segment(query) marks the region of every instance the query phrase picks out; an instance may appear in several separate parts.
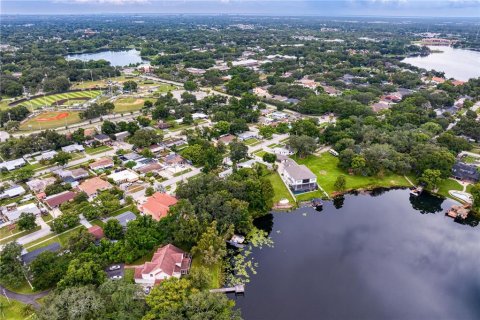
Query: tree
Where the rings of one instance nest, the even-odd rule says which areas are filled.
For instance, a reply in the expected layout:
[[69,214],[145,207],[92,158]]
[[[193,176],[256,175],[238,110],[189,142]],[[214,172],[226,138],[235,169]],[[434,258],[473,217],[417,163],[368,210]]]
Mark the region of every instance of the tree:
[[201,236],[196,246],[192,248],[192,252],[201,256],[202,261],[205,265],[210,266],[214,265],[224,257],[227,253],[226,248],[226,243],[224,238],[218,233],[217,226],[217,221],[213,221],[203,234]]
[[20,287],[23,282],[24,278],[24,272],[22,263],[21,258],[21,253],[23,249],[21,245],[14,241],[6,244],[3,248],[0,255],[0,279],[1,283],[7,286],[12,288],[16,288]]
[[315,139],[309,136],[305,135],[300,136],[292,135],[292,137],[291,135],[287,144],[293,149],[294,149],[297,154],[300,158],[302,158],[314,152],[317,146],[317,143]]
[[186,113],[183,118],[183,119],[182,123],[185,124],[189,125],[194,123],[194,121],[191,113]]
[[184,319],[195,320],[201,320],[205,319],[216,320],[241,320],[240,311],[235,309],[234,310],[235,302],[232,300],[228,299],[225,295],[212,293],[205,291],[201,291],[190,295],[183,305],[182,312]]
[[305,135],[311,137],[318,137],[319,133],[319,128],[317,127],[317,123],[312,119],[300,119],[302,120],[298,120],[292,124],[291,133],[297,136],[300,136]]
[[153,195],[155,191],[153,187],[149,186],[151,187],[147,187],[145,193],[146,196],[151,196]]
[[344,175],[339,175],[336,180],[334,185],[335,189],[335,190],[340,191],[344,191],[346,188],[346,179]]
[[218,121],[213,127],[214,130],[216,134],[216,136],[220,136],[229,133],[230,129],[230,123],[226,121]]
[[16,181],[21,182],[25,181],[29,179],[34,175],[34,171],[33,169],[28,167],[24,167],[14,171],[13,179]]
[[141,148],[148,147],[152,145],[161,141],[163,137],[155,131],[154,130],[140,129],[141,130],[137,130],[129,140],[135,147]]
[[190,281],[185,278],[178,279],[174,277],[161,282],[159,286],[154,287],[148,296],[146,296],[146,301],[150,309],[145,316],[143,320],[166,319],[175,319],[168,317],[178,313],[184,304],[188,296],[191,285]]
[[68,153],[63,151],[59,151],[53,158],[52,160],[53,162],[63,166],[64,165],[66,165],[71,158],[72,160],[72,158],[71,154]]
[[80,286],[93,284],[94,285],[99,285],[104,282],[106,278],[106,274],[102,268],[97,262],[91,261],[82,261],[78,259],[73,259],[69,264],[68,268],[64,277],[59,281],[58,286],[59,288],[63,289],[74,286]]
[[60,291],[55,291],[51,294],[47,296],[40,310],[37,315],[40,320],[73,320],[82,319],[86,320],[105,319],[105,314],[107,306],[101,295],[95,291],[94,286],[85,286],[81,287],[70,287]]
[[112,240],[119,240],[123,238],[123,228],[119,221],[115,219],[112,219],[108,220],[103,229],[106,237]]
[[438,185],[443,179],[442,179],[440,170],[430,169],[426,169],[421,176],[419,180],[423,183],[428,190],[432,190],[436,189]]
[[106,190],[102,192],[94,199],[94,201],[93,202],[97,209],[100,213],[102,216],[106,216],[110,213],[120,209],[121,207],[120,200],[118,196],[119,195],[114,194],[112,190]]
[[259,130],[260,135],[265,139],[271,139],[272,137],[275,132],[275,128],[271,126],[261,126]]
[[480,183],[474,184],[470,191],[471,194],[473,199],[473,205],[472,207],[475,212],[479,213],[480,211]]
[[230,158],[234,164],[238,163],[241,160],[246,158],[248,155],[248,147],[243,143],[235,140],[231,142],[229,146],[230,148]]
[[262,158],[263,160],[264,161],[270,163],[276,163],[274,162],[278,159],[277,158],[276,154],[268,153],[268,152],[264,154]]
[[34,229],[37,225],[35,221],[36,221],[36,217],[35,214],[32,213],[22,212],[17,223],[18,226],[20,230],[30,230]]
[[117,125],[111,121],[105,120],[102,125],[101,130],[103,133],[109,135],[117,133]]
[[75,253],[79,253],[83,252],[94,243],[95,239],[93,235],[89,233],[87,229],[83,227],[82,227],[74,231],[73,231],[71,236],[69,237],[68,242],[68,248],[71,252]]
[[134,81],[132,80],[128,80],[130,81],[125,81],[123,84],[123,90],[126,91],[136,91],[137,89],[138,84]]
[[35,258],[29,266],[29,270],[32,278],[32,284],[36,290],[43,290],[51,288],[56,286],[57,282],[63,277],[68,267],[70,258],[67,254],[59,255],[54,252],[48,251],[43,252]]
[[188,91],[194,91],[198,89],[197,84],[193,81],[189,80],[184,83],[184,89]]

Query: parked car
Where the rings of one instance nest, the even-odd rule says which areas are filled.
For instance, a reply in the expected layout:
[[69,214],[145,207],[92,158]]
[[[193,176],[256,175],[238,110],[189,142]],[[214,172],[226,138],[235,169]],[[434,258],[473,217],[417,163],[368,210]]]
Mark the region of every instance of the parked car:
[[119,270],[121,267],[120,265],[114,265],[109,267],[109,271]]
[[115,280],[119,280],[123,278],[121,275],[116,275],[114,276],[113,276],[109,279]]

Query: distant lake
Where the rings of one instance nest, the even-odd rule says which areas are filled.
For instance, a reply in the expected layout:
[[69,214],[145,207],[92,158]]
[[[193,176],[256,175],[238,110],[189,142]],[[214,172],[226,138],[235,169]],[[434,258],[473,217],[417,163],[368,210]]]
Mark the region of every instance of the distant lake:
[[274,242],[273,248],[255,248],[251,256],[257,264],[257,274],[253,275],[245,288],[245,296],[232,297],[242,311],[243,318],[249,320],[332,319],[346,320],[423,319],[480,319],[480,229],[458,223],[444,215],[445,210],[456,202],[425,195],[416,198],[409,195],[408,190],[394,190],[372,196],[368,195],[347,195],[344,199],[325,203],[323,211],[318,212],[310,208],[302,208],[290,213],[275,213],[256,221],[257,225],[268,231]]
[[429,70],[434,70],[445,73],[446,78],[454,78],[458,80],[467,81],[471,78],[475,78],[480,77],[480,52],[472,51],[473,50],[458,49],[446,46],[431,46],[429,49],[443,51],[440,53],[433,53],[424,57],[410,57],[402,60],[402,62],[411,64],[417,67]]
[[112,66],[116,66],[120,67],[127,66],[131,64],[143,63],[147,62],[142,59],[140,55],[140,51],[133,49],[129,50],[119,51],[104,51],[93,53],[88,53],[67,55],[66,58],[68,60],[79,60],[83,61],[96,60],[104,60],[109,61]]

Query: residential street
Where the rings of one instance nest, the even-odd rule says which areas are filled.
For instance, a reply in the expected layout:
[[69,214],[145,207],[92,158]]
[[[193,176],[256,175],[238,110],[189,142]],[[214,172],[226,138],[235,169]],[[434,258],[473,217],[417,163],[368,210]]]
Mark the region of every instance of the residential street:
[[23,303],[32,305],[37,310],[40,306],[36,300],[41,298],[47,295],[50,291],[50,290],[45,291],[33,294],[22,294],[13,292],[9,290],[1,285],[0,286],[0,290],[2,295],[10,299],[18,301]]

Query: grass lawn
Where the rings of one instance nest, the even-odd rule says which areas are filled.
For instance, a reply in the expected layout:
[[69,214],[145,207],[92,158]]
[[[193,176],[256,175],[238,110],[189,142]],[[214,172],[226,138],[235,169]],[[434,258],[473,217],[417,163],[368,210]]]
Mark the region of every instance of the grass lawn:
[[44,247],[55,242],[58,242],[63,247],[67,246],[69,238],[73,235],[73,231],[74,233],[81,225],[78,226],[64,232],[58,235],[52,234],[36,240],[24,246],[27,251],[30,252],[36,249]]
[[[208,266],[204,266],[210,273],[212,279],[210,287],[211,289],[220,288],[221,288],[222,284],[222,263],[220,260],[220,262],[212,266],[206,267]],[[202,257],[197,255],[193,257],[191,268],[192,270],[201,266],[202,266],[201,258]]]
[[246,139],[248,140],[243,141],[245,145],[249,146],[253,146],[258,144],[261,142],[258,139],[254,138],[249,138],[251,139]]
[[19,127],[20,131],[25,131],[42,130],[56,128],[64,126],[68,126],[70,124],[77,123],[81,121],[78,111],[52,111],[50,112],[44,112],[40,114],[35,117],[31,118],[24,122]]
[[464,157],[463,160],[466,163],[472,164],[477,162],[478,158],[471,156],[467,155],[469,156]]
[[160,85],[156,91],[155,90],[155,94],[159,94],[168,92],[173,90],[178,89],[176,86],[169,84],[160,84]]
[[[17,228],[13,230],[13,233],[9,234],[8,234],[8,229],[4,231],[2,231],[2,234],[0,238],[2,238],[2,240],[0,240],[0,245],[5,244],[12,241],[17,239],[21,237],[39,230],[42,227],[38,226],[33,229],[34,230],[26,231],[28,230],[23,231],[19,231]],[[5,238],[6,237],[10,235],[12,235],[11,237]],[[7,234],[4,235],[4,233],[7,233]],[[3,229],[7,227],[2,228]]]
[[[21,285],[14,288],[3,284],[2,285],[8,289],[14,292],[22,294],[31,294],[35,292],[33,290],[28,283],[25,278],[23,278],[20,284]],[[0,295],[1,296],[4,294],[2,293]]]
[[[336,191],[334,187],[335,182],[338,176],[343,175],[346,177],[346,182],[347,190],[362,189],[366,189],[378,187],[396,187],[394,186],[406,187],[410,186],[408,182],[403,176],[392,174],[381,177],[375,176],[374,177],[364,176],[350,175],[343,170],[337,167],[339,159],[328,153],[324,153],[320,156],[311,155],[303,159],[295,158],[297,163],[306,165],[317,177],[318,184],[330,195]],[[323,197],[323,193],[321,191],[317,191],[296,196],[298,200],[307,200],[318,197]]]
[[145,101],[149,100],[153,102],[151,99],[145,99],[133,97],[126,97],[128,98],[123,98],[117,99],[114,103],[115,107],[114,112],[117,113],[127,112],[140,110],[144,105]]
[[437,193],[445,197],[451,197],[448,192],[449,190],[453,190],[462,191],[463,189],[462,185],[455,180],[451,179],[445,179],[439,186]]
[[193,170],[190,168],[187,169],[180,172],[178,172],[172,175],[175,177],[185,174]]
[[[89,91],[68,92],[44,96],[40,97],[20,103],[20,105],[24,105],[26,107],[35,109],[41,107],[46,106],[50,106],[61,100],[76,98],[87,98],[91,99],[96,97],[101,94],[101,90],[92,90]],[[72,100],[72,104],[77,103],[84,101],[82,100]]]
[[129,269],[124,269],[124,281],[126,281],[128,283],[134,283],[134,275],[135,269],[131,268],[127,268]]
[[283,182],[278,172],[274,172],[267,176],[267,178],[271,181],[274,191],[274,203],[276,203],[283,199],[288,199],[291,204],[294,204],[295,202],[287,188]]
[[103,87],[107,87],[107,81],[109,80],[118,82],[122,82],[127,80],[125,76],[121,76],[117,77],[114,77],[101,80],[81,82],[73,85],[71,89],[83,89],[90,88]]
[[108,151],[112,150],[113,148],[109,146],[100,146],[95,148],[91,147],[87,147],[85,150],[86,153],[90,155],[92,155]]
[[263,154],[264,156],[267,152],[263,150],[259,150],[259,151],[254,152],[254,155],[261,157],[263,157]]
[[0,303],[3,307],[0,310],[0,319],[17,320],[21,320],[29,318],[31,315],[31,313],[24,315],[23,311],[25,304],[19,302],[11,299],[9,300],[2,295],[0,295]]

